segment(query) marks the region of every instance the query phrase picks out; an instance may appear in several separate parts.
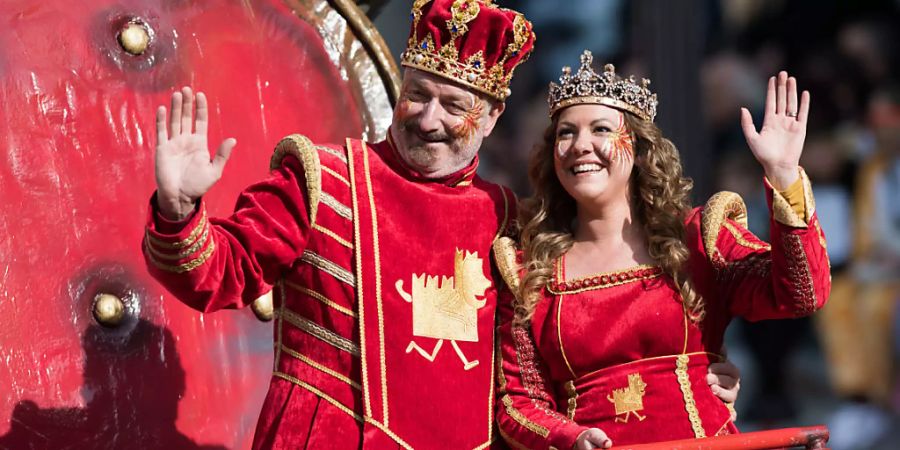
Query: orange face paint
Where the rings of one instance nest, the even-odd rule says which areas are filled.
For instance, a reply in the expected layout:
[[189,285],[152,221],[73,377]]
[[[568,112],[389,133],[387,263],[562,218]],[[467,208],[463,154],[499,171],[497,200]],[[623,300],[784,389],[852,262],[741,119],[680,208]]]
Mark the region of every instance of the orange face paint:
[[479,127],[480,121],[484,112],[484,103],[473,98],[473,104],[464,114],[460,122],[452,127],[453,133],[467,141],[471,141],[474,137]]
[[634,155],[633,144],[633,140],[625,125],[624,114],[620,113],[616,129],[610,132],[606,141],[603,147],[603,151],[609,161],[614,162],[622,161],[620,165],[625,171],[627,162],[633,161]]

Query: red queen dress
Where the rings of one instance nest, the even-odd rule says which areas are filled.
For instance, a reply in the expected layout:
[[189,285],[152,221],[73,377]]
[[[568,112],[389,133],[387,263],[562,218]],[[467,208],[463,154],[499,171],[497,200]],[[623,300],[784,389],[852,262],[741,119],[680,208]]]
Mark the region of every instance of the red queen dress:
[[[705,304],[705,317],[698,322],[690,320],[670,277],[653,265],[573,279],[565,275],[565,255],[555,262],[556,274],[542,291],[543,299],[537,304],[529,327],[512,324],[511,291],[501,295],[501,345],[497,416],[501,434],[513,448],[546,449],[571,449],[580,433],[592,427],[601,428],[616,446],[736,433],[728,407],[713,394],[705,379],[709,363],[720,361],[725,329],[733,317],[757,320],[795,318],[811,314],[825,304],[831,285],[825,240],[814,211],[814,201],[808,179],[802,170],[800,180],[781,193],[765,183],[771,218],[771,246],[747,231],[744,203],[733,193],[717,193],[704,207],[695,209],[686,220],[686,241],[690,250],[689,273]],[[514,250],[498,243],[495,248],[499,267],[513,292],[519,281]]]

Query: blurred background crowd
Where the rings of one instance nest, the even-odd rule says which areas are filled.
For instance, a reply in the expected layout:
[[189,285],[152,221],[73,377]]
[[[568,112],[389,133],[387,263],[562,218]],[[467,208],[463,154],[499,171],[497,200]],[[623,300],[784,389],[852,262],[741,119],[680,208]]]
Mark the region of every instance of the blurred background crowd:
[[[548,124],[545,86],[557,78],[563,65],[577,66],[582,49],[593,50],[596,65],[611,61],[620,73],[650,78],[661,102],[657,122],[682,153],[687,175],[695,180],[694,203],[700,205],[714,192],[725,189],[741,194],[748,206],[751,231],[765,239],[768,232],[768,214],[763,192],[762,171],[744,141],[739,122],[739,107],[746,106],[753,112],[756,124],[761,125],[767,78],[782,69],[797,77],[799,86],[813,94],[809,126],[802,164],[813,182],[817,211],[827,237],[834,285],[828,307],[811,319],[752,324],[743,322],[731,327],[727,354],[743,370],[738,425],[744,430],[824,423],[832,429],[832,449],[895,448],[900,438],[900,387],[895,369],[900,361],[900,317],[895,312],[900,296],[900,0],[793,0],[501,0],[499,5],[520,10],[533,22],[538,39],[532,60],[517,71],[511,99],[494,135],[486,140],[480,156],[482,176],[512,186],[520,197],[529,195],[527,165],[530,152]],[[385,1],[376,22],[396,56],[404,48],[408,30],[408,0]]]

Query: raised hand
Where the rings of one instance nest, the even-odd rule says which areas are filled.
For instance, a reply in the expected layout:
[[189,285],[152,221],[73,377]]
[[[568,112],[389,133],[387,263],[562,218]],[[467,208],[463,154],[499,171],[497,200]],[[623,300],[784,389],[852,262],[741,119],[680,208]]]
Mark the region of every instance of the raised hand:
[[203,93],[198,93],[196,99],[196,123],[193,119],[194,97],[190,88],[185,87],[179,92],[173,93],[171,101],[171,116],[168,129],[166,109],[163,105],[157,109],[156,120],[157,141],[155,160],[155,173],[157,185],[157,200],[160,211],[167,219],[181,220],[187,217],[193,211],[196,200],[206,193],[221,177],[224,166],[236,144],[236,140],[232,138],[224,140],[218,148],[214,157],[210,158],[207,140],[208,114],[207,99]]
[[798,105],[797,84],[796,79],[788,76],[787,72],[783,71],[776,77],[769,78],[765,107],[765,114],[761,130],[757,131],[750,113],[746,108],[741,108],[741,123],[745,137],[752,152],[763,167],[769,180],[776,189],[786,189],[797,179],[799,162],[805,138],[810,101],[809,91],[803,91]]

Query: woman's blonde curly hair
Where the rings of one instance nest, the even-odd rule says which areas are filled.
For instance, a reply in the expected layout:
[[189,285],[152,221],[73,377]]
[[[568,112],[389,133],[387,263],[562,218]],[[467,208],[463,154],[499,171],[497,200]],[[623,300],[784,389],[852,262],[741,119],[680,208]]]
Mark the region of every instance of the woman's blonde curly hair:
[[[690,193],[693,182],[683,176],[679,153],[673,143],[664,137],[658,127],[627,112],[623,112],[626,125],[635,143],[635,163],[631,177],[633,200],[637,219],[642,224],[647,237],[649,254],[658,266],[673,279],[692,320],[700,320],[704,313],[703,302],[686,272],[689,251],[684,241],[685,233],[684,221],[690,210]],[[533,196],[521,202],[518,221],[520,225],[520,244],[524,252],[525,275],[520,285],[515,306],[515,319],[518,324],[527,324],[531,319],[535,307],[542,297],[541,290],[553,277],[553,262],[572,247],[577,203],[564,189],[555,173],[554,154],[558,113],[544,133],[543,141],[536,148],[530,162],[529,176],[535,191]]]

